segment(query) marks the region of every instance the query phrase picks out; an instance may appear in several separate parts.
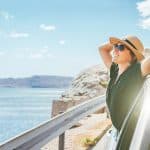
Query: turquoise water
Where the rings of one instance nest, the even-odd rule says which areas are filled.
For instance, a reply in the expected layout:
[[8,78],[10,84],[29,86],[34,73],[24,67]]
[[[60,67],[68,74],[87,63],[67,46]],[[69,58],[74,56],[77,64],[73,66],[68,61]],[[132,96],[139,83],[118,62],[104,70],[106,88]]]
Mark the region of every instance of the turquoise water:
[[52,100],[57,100],[61,94],[65,89],[39,88],[0,88],[0,143],[5,141],[14,136],[41,123],[49,119],[50,119],[51,113]]

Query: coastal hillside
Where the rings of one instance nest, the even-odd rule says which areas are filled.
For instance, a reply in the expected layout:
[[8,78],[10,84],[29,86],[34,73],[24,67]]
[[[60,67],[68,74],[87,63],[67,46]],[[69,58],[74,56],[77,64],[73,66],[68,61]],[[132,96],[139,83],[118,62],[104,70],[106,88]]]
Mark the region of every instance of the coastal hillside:
[[108,82],[109,79],[108,72],[107,68],[101,65],[96,65],[88,68],[79,73],[72,81],[70,88],[62,94],[59,100],[62,101],[79,100],[87,100],[94,97],[99,96],[103,94],[105,94],[106,89]]
[[0,81],[0,87],[22,87],[39,88],[64,88],[69,87],[73,78],[72,77],[56,76],[52,76],[45,75],[41,76],[35,76],[24,78],[1,78]]

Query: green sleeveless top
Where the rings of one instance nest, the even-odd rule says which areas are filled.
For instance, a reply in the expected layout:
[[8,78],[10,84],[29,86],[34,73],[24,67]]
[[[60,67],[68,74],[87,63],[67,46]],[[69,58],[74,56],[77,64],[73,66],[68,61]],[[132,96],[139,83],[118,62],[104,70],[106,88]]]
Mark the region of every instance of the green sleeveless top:
[[125,118],[125,117],[129,111],[132,104],[134,100],[138,94],[144,82],[145,78],[143,76],[142,78],[141,69],[141,63],[139,62],[137,62],[128,67],[125,71],[121,74],[116,82],[115,81],[117,77],[119,68],[118,69],[118,64],[115,64],[113,61],[110,68],[110,78],[106,92],[106,101],[110,114],[111,119],[114,126],[120,131],[121,127],[122,124]]

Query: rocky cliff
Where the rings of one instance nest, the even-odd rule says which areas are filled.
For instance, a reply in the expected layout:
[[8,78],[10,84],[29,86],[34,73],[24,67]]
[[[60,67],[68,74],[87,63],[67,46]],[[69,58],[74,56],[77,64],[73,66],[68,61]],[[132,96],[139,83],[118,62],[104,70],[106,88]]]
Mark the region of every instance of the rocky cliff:
[[93,66],[81,72],[74,78],[70,87],[66,92],[61,95],[60,100],[64,101],[77,100],[82,100],[86,99],[86,100],[100,95],[105,94],[107,84],[109,79],[108,74],[108,70],[104,67],[100,65],[95,65],[97,66]]

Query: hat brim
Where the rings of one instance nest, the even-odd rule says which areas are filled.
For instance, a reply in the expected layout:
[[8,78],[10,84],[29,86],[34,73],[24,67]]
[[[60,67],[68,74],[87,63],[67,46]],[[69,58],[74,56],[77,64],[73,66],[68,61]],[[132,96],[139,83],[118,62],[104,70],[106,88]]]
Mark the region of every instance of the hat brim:
[[137,58],[137,60],[141,61],[142,60],[145,58],[143,54],[136,49],[134,48],[129,44],[125,41],[121,39],[114,37],[110,37],[109,39],[110,43],[114,45],[115,44],[121,43],[125,45],[126,47],[127,45],[127,49],[128,48],[134,53]]

